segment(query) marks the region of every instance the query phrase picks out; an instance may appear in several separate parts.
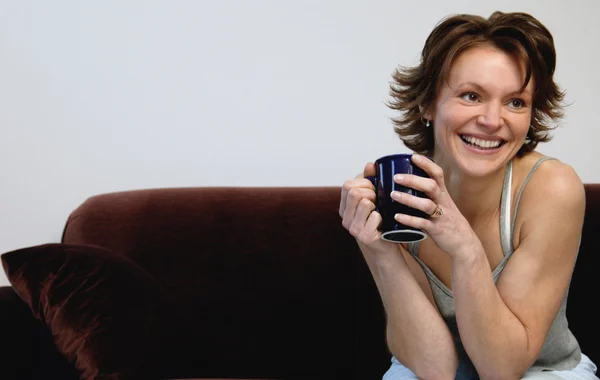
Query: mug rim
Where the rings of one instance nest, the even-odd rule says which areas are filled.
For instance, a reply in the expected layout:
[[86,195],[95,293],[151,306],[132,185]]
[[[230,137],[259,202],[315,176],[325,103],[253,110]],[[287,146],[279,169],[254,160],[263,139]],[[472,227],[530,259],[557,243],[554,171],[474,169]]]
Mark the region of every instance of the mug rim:
[[[412,243],[419,242],[425,240],[428,236],[427,234],[422,231],[406,229],[407,230],[397,230],[387,231],[382,233],[381,238],[382,239],[389,242],[398,243]],[[391,240],[386,238],[386,235],[394,234],[398,234],[396,233],[409,233],[414,234],[421,235],[421,238],[417,240],[403,241],[395,240]]]
[[394,157],[401,158],[410,158],[412,157],[414,153],[398,153],[394,154],[390,154],[382,156],[376,159],[375,162],[376,163],[382,160]]

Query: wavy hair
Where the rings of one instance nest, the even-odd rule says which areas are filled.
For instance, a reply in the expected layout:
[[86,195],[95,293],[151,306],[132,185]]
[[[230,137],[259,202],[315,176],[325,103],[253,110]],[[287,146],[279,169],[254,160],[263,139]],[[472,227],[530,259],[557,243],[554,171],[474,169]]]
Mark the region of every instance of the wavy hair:
[[524,144],[518,153],[519,155],[534,150],[538,143],[550,141],[550,131],[557,126],[551,125],[563,117],[562,101],[565,94],[553,80],[556,63],[556,54],[553,37],[547,28],[534,17],[526,13],[504,13],[496,11],[487,19],[480,16],[464,14],[451,16],[438,23],[428,37],[423,48],[419,65],[414,67],[400,67],[393,71],[390,87],[390,94],[392,98],[386,105],[390,108],[401,112],[401,116],[392,118],[394,129],[406,146],[415,152],[428,155],[433,154],[434,140],[432,128],[425,128],[422,121],[421,107],[424,113],[434,102],[443,82],[447,80],[452,64],[459,54],[472,47],[484,44],[493,46],[523,62],[526,69],[526,74],[522,89],[524,89],[533,77],[535,86],[533,96],[531,125]]

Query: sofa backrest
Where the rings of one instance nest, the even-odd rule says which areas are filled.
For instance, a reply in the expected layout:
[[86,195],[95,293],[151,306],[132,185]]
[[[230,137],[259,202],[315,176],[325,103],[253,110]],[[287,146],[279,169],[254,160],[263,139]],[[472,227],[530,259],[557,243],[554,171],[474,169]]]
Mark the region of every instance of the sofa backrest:
[[598,299],[598,282],[600,266],[600,220],[600,184],[586,184],[586,212],[580,248],[572,279],[567,302],[567,317],[570,329],[578,340],[583,353],[590,357],[594,363],[600,365],[600,326],[596,315],[592,310]]
[[[385,316],[374,283],[353,238],[343,229],[338,212],[340,187],[257,188],[207,187],[138,190],[98,195],[88,199],[70,215],[62,237],[64,243],[91,244],[106,247],[131,258],[148,271],[174,296],[196,323],[196,329],[190,333],[198,344],[192,354],[198,358],[197,376],[221,376],[238,377],[379,379],[390,364],[385,341]],[[583,237],[569,295],[567,313],[571,328],[585,353],[596,362],[600,362],[599,339],[594,314],[589,311],[595,300],[597,251],[600,245],[597,229],[600,225],[600,184],[586,184],[587,206]]]
[[64,231],[63,243],[100,245],[130,257],[150,273],[173,295],[195,322],[196,327],[191,334],[197,343],[191,356],[197,358],[196,377],[313,378],[377,379],[381,377],[389,365],[389,356],[385,343],[384,313],[374,283],[353,238],[343,229],[338,212],[340,189],[333,187],[306,188],[182,188],[141,190],[98,195],[87,200],[71,214]]

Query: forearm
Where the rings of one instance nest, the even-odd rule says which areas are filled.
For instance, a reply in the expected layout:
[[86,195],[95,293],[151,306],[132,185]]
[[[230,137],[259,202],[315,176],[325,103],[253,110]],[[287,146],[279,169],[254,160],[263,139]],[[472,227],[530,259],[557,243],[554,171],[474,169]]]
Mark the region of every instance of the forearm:
[[468,254],[460,258],[453,258],[452,265],[452,287],[455,301],[456,317],[461,339],[464,347],[482,379],[490,379],[494,378],[503,379],[519,378],[529,365],[528,344],[528,337],[525,328],[504,303],[494,283],[489,263],[482,246],[478,245]]
[[454,379],[458,362],[457,356],[452,336],[443,319],[416,280],[401,252],[397,250],[396,252],[387,252],[374,255],[365,254],[366,258],[379,290],[387,315],[387,329],[386,333],[389,347],[392,353],[399,361],[410,369],[420,378],[442,378]]

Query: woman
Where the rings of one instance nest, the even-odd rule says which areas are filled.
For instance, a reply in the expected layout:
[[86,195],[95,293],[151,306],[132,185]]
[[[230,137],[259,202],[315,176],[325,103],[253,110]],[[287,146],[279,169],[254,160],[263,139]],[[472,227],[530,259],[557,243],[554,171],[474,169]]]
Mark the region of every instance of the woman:
[[384,380],[413,379],[547,379],[595,379],[596,366],[580,350],[576,339],[568,329],[565,314],[566,296],[577,255],[585,208],[584,186],[574,170],[566,164],[536,152],[537,143],[549,140],[550,122],[560,119],[563,94],[554,82],[555,52],[552,34],[537,20],[528,14],[495,12],[488,19],[471,15],[460,15],[448,18],[438,24],[427,39],[418,67],[397,69],[391,89],[391,108],[402,112],[394,122],[396,131],[407,147],[414,151],[413,161],[430,175],[430,179],[411,175],[397,176],[396,183],[426,192],[429,200],[395,192],[394,200],[432,215],[426,219],[399,214],[395,217],[401,223],[425,230],[429,238],[415,244],[396,244],[381,240],[378,228],[382,217],[374,210],[375,193],[370,181],[364,177],[376,174],[374,164],[368,163],[360,175],[344,183],[340,206],[341,223],[355,237],[375,280],[387,314],[387,343],[394,358]]

